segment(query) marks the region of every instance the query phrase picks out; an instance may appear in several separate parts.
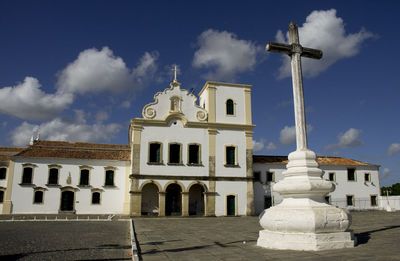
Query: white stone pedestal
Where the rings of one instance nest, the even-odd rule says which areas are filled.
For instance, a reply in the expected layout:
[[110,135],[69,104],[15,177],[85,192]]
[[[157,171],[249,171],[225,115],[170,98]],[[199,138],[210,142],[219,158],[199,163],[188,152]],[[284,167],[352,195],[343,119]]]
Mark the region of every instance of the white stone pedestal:
[[280,193],[284,198],[280,204],[271,208],[265,210],[260,218],[260,225],[265,229],[260,231],[257,245],[265,248],[276,249],[307,250],[311,250],[315,251],[329,249],[347,248],[354,247],[354,240],[352,232],[347,231],[351,223],[351,218],[349,214],[342,209],[333,206],[325,203],[324,196],[335,189],[332,182],[321,178],[323,172],[318,167],[315,153],[309,150],[303,151],[296,151],[289,154],[289,162],[287,165],[287,171],[284,172],[284,179],[279,182],[274,186],[274,190]]

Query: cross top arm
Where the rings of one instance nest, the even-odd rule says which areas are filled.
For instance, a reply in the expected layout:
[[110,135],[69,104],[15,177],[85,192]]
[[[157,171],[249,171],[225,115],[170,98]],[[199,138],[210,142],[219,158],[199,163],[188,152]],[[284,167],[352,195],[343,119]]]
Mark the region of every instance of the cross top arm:
[[304,57],[315,59],[321,59],[323,55],[323,52],[319,50],[315,49],[302,47],[300,44],[285,44],[273,42],[267,42],[266,49],[268,51],[280,53],[289,55],[290,56],[294,53],[299,53]]

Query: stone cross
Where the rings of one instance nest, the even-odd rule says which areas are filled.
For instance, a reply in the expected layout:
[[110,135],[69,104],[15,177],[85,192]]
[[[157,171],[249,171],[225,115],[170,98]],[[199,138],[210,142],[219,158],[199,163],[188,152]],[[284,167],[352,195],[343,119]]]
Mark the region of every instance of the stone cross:
[[289,26],[289,44],[276,43],[272,42],[268,42],[266,47],[267,51],[276,52],[286,54],[291,57],[291,62],[292,80],[294,101],[296,133],[296,138],[297,150],[308,150],[307,141],[306,124],[304,104],[303,82],[302,77],[301,56],[314,59],[322,59],[322,51],[315,49],[306,48],[301,46],[299,41],[298,28],[295,23],[291,22]]
[[177,82],[177,73],[179,70],[176,65],[175,65],[173,69],[171,70],[174,71],[174,82]]

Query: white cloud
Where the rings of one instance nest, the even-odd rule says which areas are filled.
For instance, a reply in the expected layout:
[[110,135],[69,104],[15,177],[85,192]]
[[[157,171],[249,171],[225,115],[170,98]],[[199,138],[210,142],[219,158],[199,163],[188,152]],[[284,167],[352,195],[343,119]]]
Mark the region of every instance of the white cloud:
[[47,94],[41,90],[41,85],[37,79],[32,77],[26,77],[23,82],[11,87],[5,87],[0,89],[0,113],[14,116],[22,119],[41,120],[50,119],[58,114],[73,102],[73,94],[63,93]]
[[120,106],[120,107],[128,109],[128,107],[129,109],[131,105],[130,101],[126,100],[127,101],[122,102]]
[[145,52],[145,53],[141,58],[136,68],[133,69],[132,73],[135,80],[136,81],[141,83],[144,79],[149,79],[153,76],[157,69],[156,61],[159,57],[159,53],[158,52],[154,52],[150,53],[149,52]]
[[383,178],[387,176],[391,171],[389,168],[384,168],[382,171],[381,178]]
[[211,80],[227,80],[231,81],[235,79],[236,74],[252,70],[256,64],[258,53],[263,53],[263,48],[250,41],[238,39],[238,37],[233,33],[225,31],[219,31],[210,29],[203,32],[198,38],[199,49],[195,52],[193,61],[192,63],[195,68],[205,68],[210,70],[206,77]]
[[26,146],[29,142],[31,136],[39,129],[40,131],[40,138],[42,139],[58,141],[73,141],[90,142],[99,140],[103,140],[107,141],[114,137],[121,129],[121,125],[117,124],[103,124],[99,123],[91,124],[87,124],[83,111],[76,111],[75,119],[70,119],[56,118],[50,121],[37,125],[31,124],[25,121],[12,132],[12,140],[14,146]]
[[[280,137],[279,139],[281,144],[287,145],[290,144],[294,143],[296,140],[296,131],[295,126],[285,126],[280,132]],[[307,133],[311,132],[313,127],[311,125],[307,125]]]
[[[363,29],[356,33],[350,34],[346,34],[342,18],[336,16],[336,9],[331,9],[326,11],[322,10],[318,11],[314,11],[306,18],[306,22],[299,28],[300,42],[305,47],[319,49],[323,51],[323,58],[319,61],[307,58],[302,59],[302,64],[303,74],[306,76],[312,77],[317,75],[339,60],[342,59],[354,56],[359,53],[362,43],[367,39],[373,37],[373,34]],[[288,77],[291,75],[290,66],[290,60],[288,56],[284,56],[283,65],[279,68],[280,78]],[[285,38],[281,30],[276,33],[276,40],[280,42],[288,42]],[[289,37],[286,34],[286,39]]]
[[276,147],[275,143],[271,142],[270,141],[266,147],[267,150],[269,151],[276,150],[277,149],[277,145]]
[[94,48],[88,49],[81,52],[76,60],[68,65],[59,75],[57,86],[61,92],[78,93],[82,94],[87,92],[114,91],[120,91],[133,86],[133,78],[130,72],[122,58],[114,56],[113,52],[107,47],[103,47],[100,51]]
[[352,128],[351,128],[344,133],[339,134],[338,139],[338,143],[334,144],[331,144],[325,147],[326,151],[327,150],[338,148],[346,149],[347,148],[360,146],[364,144],[363,142],[359,137],[362,132],[363,131],[358,129]]
[[400,152],[400,143],[394,143],[390,145],[387,152],[388,155],[391,156],[395,154]]
[[264,146],[265,140],[266,139],[262,139],[259,141],[253,140],[253,152],[259,152],[263,150],[265,145]]

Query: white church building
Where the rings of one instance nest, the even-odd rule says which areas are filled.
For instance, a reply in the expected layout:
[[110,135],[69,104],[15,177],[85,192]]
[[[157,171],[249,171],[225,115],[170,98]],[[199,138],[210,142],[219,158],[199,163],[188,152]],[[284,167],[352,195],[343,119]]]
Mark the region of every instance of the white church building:
[[[175,79],[168,88],[155,94],[154,101],[143,107],[142,118],[132,119],[129,128],[129,145],[122,145],[57,141],[35,140],[26,148],[0,148],[0,214],[55,214],[60,213],[93,214],[156,215],[160,216],[173,215],[187,216],[192,215],[215,216],[260,214],[264,209],[280,202],[280,195],[273,191],[273,184],[283,178],[287,157],[277,156],[260,156],[252,154],[252,136],[254,127],[251,116],[251,85],[211,82],[206,82],[198,96],[181,88],[181,84]],[[379,166],[339,157],[318,157],[318,163],[325,172],[324,177],[335,183],[337,189],[325,197],[327,201],[340,207],[354,209],[379,209]]]

